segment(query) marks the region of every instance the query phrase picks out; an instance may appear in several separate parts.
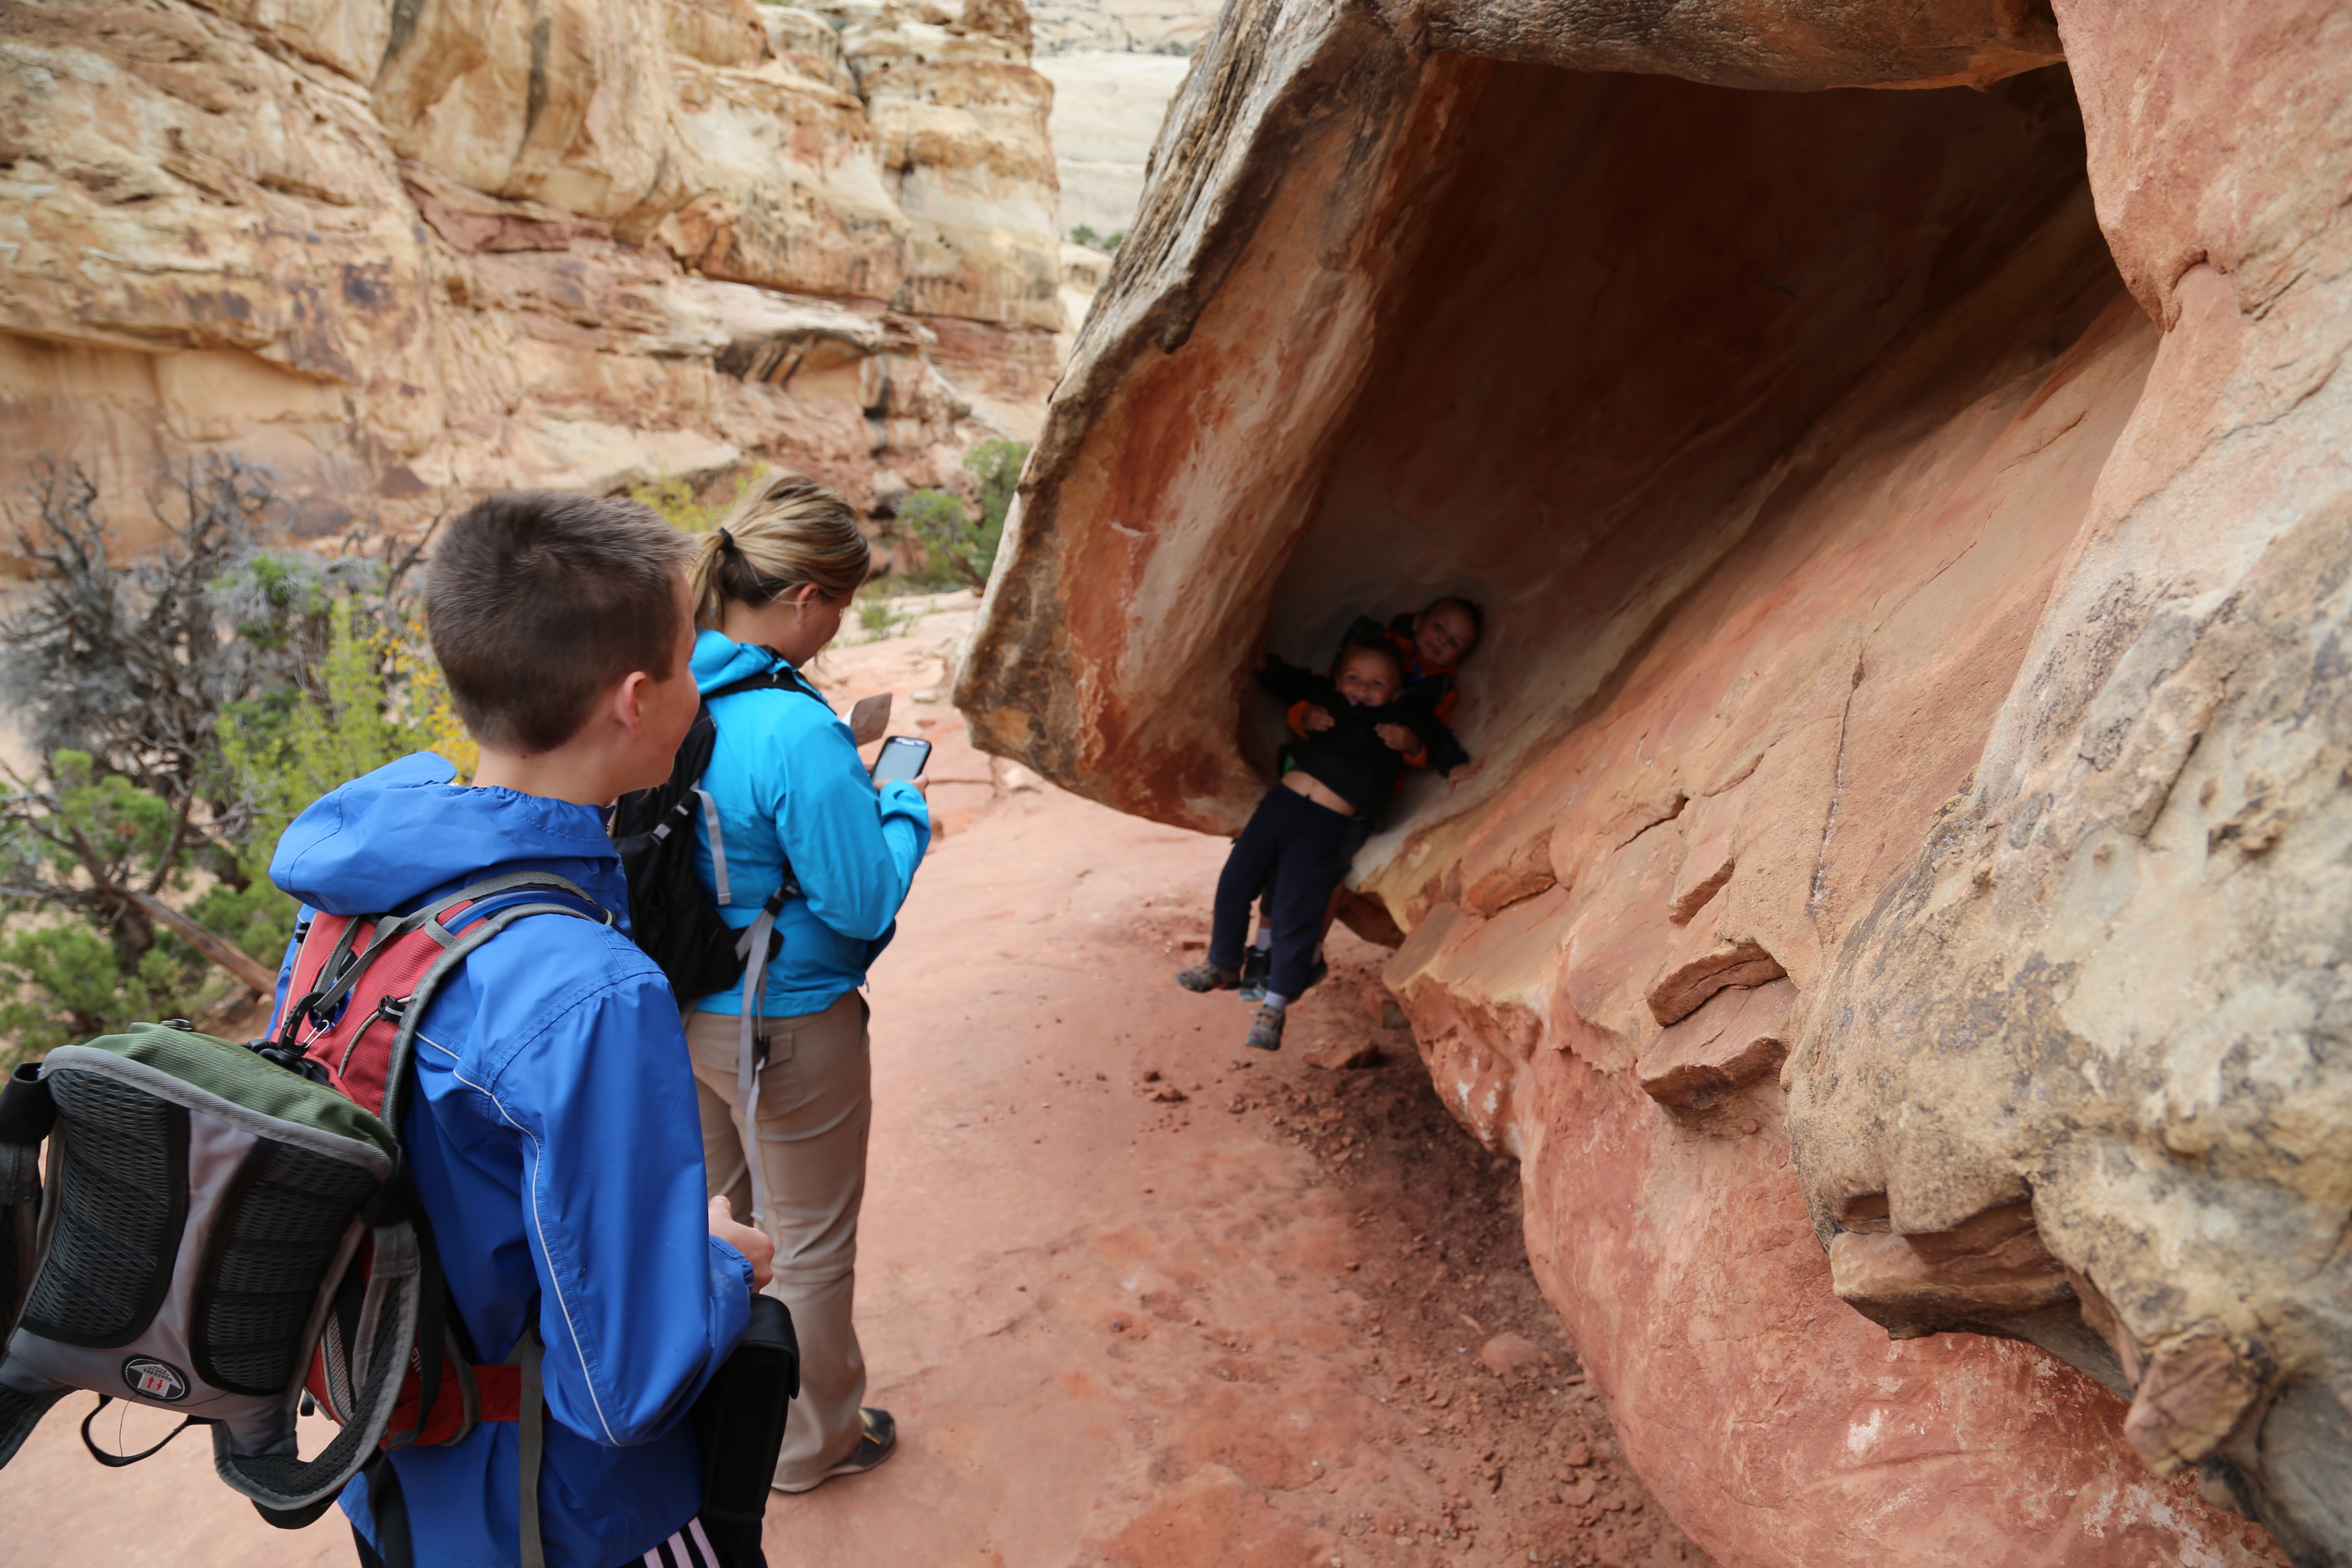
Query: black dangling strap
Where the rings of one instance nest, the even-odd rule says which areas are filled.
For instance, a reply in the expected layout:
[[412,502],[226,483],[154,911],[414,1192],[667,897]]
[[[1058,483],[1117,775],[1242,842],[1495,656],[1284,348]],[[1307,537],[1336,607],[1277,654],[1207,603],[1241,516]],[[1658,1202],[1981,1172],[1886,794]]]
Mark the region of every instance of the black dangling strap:
[[368,1485],[368,1507],[376,1529],[376,1552],[384,1568],[415,1568],[410,1523],[397,1472],[387,1453],[379,1448],[361,1470]]
[[92,1458],[107,1468],[123,1468],[153,1456],[191,1426],[200,1423],[201,1418],[192,1415],[184,1418],[180,1425],[150,1447],[137,1454],[126,1455],[109,1454],[99,1447],[92,1437],[90,1428],[97,1416],[113,1400],[111,1395],[100,1394],[97,1405],[85,1418],[80,1426],[81,1438]]
[[533,1315],[505,1363],[521,1367],[519,1409],[519,1540],[520,1568],[547,1568],[540,1515],[539,1483],[543,1464],[545,1413],[542,1375],[543,1345],[536,1321],[537,1300],[533,1299]]
[[422,1438],[441,1393],[443,1361],[446,1343],[449,1300],[446,1286],[426,1217],[419,1203],[413,1222],[419,1244],[421,1279],[419,1316],[415,1347],[419,1360],[419,1397],[411,1440]]

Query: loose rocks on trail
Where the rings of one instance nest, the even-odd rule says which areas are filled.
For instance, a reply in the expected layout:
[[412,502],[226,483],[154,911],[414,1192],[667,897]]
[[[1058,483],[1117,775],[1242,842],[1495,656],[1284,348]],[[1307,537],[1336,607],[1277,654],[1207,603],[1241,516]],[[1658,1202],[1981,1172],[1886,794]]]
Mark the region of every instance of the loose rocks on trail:
[[[1444,1110],[1406,1029],[1381,1026],[1387,995],[1369,963],[1338,962],[1326,984],[1297,1005],[1293,1026],[1307,1062],[1357,1061],[1352,1070],[1252,1074],[1231,1100],[1234,1115],[1313,1154],[1324,1184],[1349,1205],[1353,1243],[1343,1268],[1363,1298],[1364,1373],[1398,1419],[1392,1440],[1432,1479],[1435,1504],[1360,1510],[1340,1531],[1375,1563],[1428,1563],[1448,1549],[1475,1553],[1474,1562],[1638,1565],[1709,1562],[1654,1504],[1622,1457],[1597,1394],[1528,1267],[1516,1161],[1489,1157]],[[1379,952],[1335,931],[1334,950],[1371,957]]]

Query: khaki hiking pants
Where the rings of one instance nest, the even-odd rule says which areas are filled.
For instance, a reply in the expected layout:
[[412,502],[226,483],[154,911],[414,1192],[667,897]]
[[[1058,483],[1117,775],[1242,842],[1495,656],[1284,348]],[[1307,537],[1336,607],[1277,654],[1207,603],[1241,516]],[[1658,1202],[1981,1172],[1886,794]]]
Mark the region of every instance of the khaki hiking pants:
[[[866,1388],[865,1363],[853,1321],[855,1260],[871,1114],[867,1008],[855,989],[818,1014],[764,1020],[771,1051],[760,1079],[758,1131],[768,1208],[762,1227],[777,1245],[770,1293],[785,1302],[793,1315],[802,1355],[802,1391],[788,1421],[775,1477],[778,1485],[801,1486],[814,1482],[855,1450],[862,1431],[859,1410]],[[686,1021],[695,1075],[709,1194],[728,1196],[739,1220],[749,1222],[751,1190],[738,1107],[739,1017],[697,1010]]]

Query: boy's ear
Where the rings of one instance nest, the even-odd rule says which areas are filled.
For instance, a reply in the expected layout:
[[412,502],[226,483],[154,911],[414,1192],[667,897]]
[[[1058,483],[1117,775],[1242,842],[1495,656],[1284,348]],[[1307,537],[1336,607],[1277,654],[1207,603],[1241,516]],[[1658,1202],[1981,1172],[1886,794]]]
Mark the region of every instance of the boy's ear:
[[644,719],[644,695],[652,679],[644,671],[633,671],[622,678],[608,698],[605,707],[606,713],[633,738],[639,733]]

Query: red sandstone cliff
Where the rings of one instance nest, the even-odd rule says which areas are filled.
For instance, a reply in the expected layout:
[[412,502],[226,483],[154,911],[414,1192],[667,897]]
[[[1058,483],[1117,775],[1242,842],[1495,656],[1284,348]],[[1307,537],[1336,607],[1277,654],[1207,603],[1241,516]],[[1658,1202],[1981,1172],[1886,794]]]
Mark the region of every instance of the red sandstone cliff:
[[1604,1388],[1627,1449],[1678,1523],[1727,1563],[2352,1563],[2347,1163],[2352,721],[2341,652],[2352,582],[2343,475],[2352,18],[2335,6],[1937,4],[1900,9],[1724,0],[1630,24],[1618,6],[1236,0],[1223,15],[1160,138],[1144,214],[1087,321],[1048,420],[957,695],[984,743],[1121,808],[1204,828],[1235,827],[1260,787],[1275,721],[1244,674],[1253,639],[1314,659],[1351,614],[1465,591],[1489,607],[1462,727],[1488,768],[1470,787],[1422,784],[1357,863],[1365,921],[1402,937],[1387,976],[1455,1114],[1521,1165],[1537,1270]]

